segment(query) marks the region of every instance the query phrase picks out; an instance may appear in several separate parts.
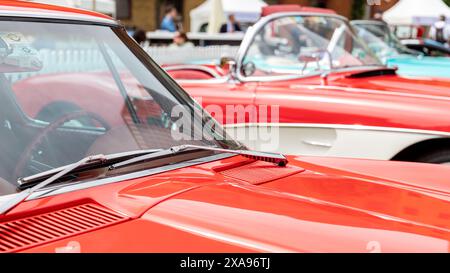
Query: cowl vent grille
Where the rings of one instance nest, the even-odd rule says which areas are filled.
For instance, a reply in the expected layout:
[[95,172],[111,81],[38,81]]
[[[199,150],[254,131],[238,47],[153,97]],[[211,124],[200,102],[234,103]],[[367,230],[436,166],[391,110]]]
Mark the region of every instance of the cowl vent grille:
[[65,238],[94,230],[118,223],[127,220],[126,216],[113,211],[98,205],[89,203],[30,217],[14,220],[8,222],[0,223],[0,252],[13,252],[22,250]]
[[280,167],[271,163],[264,162],[260,161],[255,161],[255,162],[232,168],[220,171],[221,174],[227,177],[243,181],[254,184],[260,184],[268,182],[290,176],[304,171],[304,169],[289,164],[285,167]]

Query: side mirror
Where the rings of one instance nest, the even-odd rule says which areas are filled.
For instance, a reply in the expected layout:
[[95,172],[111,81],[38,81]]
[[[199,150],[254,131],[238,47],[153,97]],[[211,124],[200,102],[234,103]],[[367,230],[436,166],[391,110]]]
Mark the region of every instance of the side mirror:
[[231,75],[231,77],[235,78],[236,68],[237,63],[235,59],[231,57],[222,57],[220,60],[220,68],[224,70],[227,74]]
[[35,72],[41,70],[43,66],[42,62],[39,58],[37,50],[32,46],[21,33],[10,32],[8,33],[0,33],[0,73],[28,72]]
[[225,56],[220,59],[220,68],[225,69],[223,70],[227,70],[231,67],[229,66],[235,66],[236,64],[236,62],[234,58],[226,56]]
[[255,72],[256,71],[256,67],[254,63],[252,62],[247,62],[242,66],[241,71],[242,75],[244,75],[246,77],[252,76]]

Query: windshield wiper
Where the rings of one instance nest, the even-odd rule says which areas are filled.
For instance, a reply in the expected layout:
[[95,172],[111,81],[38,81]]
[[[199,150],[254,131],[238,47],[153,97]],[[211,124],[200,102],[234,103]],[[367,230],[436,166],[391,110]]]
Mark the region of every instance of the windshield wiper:
[[[215,147],[190,145],[173,146],[168,149],[162,149],[141,151],[131,152],[107,156],[101,154],[86,157],[75,163],[25,178],[19,180],[20,184],[24,186],[30,185],[39,180],[49,176],[48,178],[22,191],[9,200],[0,205],[0,215],[5,214],[26,200],[31,195],[35,192],[57,181],[61,178],[71,173],[94,167],[102,166],[113,160],[119,160],[119,163],[113,164],[109,166],[109,170],[112,170],[131,165],[140,163],[154,159],[164,157],[175,155],[182,152],[192,150],[204,150],[235,154],[243,156],[247,158],[273,163],[283,167],[287,165],[288,161],[283,155],[274,153],[260,152],[245,150],[232,150]],[[120,158],[131,158],[120,162]]]
[[[61,178],[65,176],[81,172],[99,168],[106,167],[110,170],[114,169],[137,162],[141,162],[143,157],[145,161],[147,160],[170,156],[189,149],[192,148],[208,150],[212,150],[220,152],[237,153],[251,157],[274,158],[273,160],[265,159],[261,159],[263,160],[281,165],[287,163],[282,155],[256,152],[244,150],[236,150],[222,149],[213,147],[189,145],[183,145],[181,146],[177,146],[167,149],[157,149],[139,150],[108,155],[104,156],[104,161],[89,161],[82,164],[64,174]],[[73,164],[68,165],[52,169],[26,177],[18,179],[19,189],[25,189],[30,188],[38,183],[55,175],[73,166]]]
[[103,155],[95,155],[93,156],[86,157],[77,162],[72,164],[65,167],[60,171],[56,173],[52,176],[30,188],[27,189],[21,192],[13,198],[4,203],[0,207],[0,215],[4,214],[8,212],[27,199],[31,194],[44,187],[56,181],[60,178],[77,169],[88,164],[97,163],[95,162],[103,163],[108,159]]
[[[98,161],[92,161],[86,162],[76,168],[65,174],[65,176],[75,171],[87,170],[98,167],[107,163],[112,164],[135,157],[140,156],[151,153],[157,152],[163,149],[150,149],[148,150],[139,150],[120,153],[108,155],[104,156],[104,160],[102,162]],[[29,185],[39,182],[45,179],[49,178],[55,174],[60,172],[73,165],[73,164],[68,165],[52,169],[42,172],[26,177],[18,179],[19,188],[29,187]]]
[[157,152],[130,159],[110,166],[110,170],[116,169],[143,162],[157,158],[162,157],[174,155],[185,151],[192,150],[205,150],[218,152],[229,153],[240,155],[251,159],[263,161],[273,163],[279,166],[283,167],[287,165],[288,161],[285,156],[281,154],[264,152],[260,152],[247,150],[232,150],[209,146],[185,145],[179,145],[181,146],[176,146]]

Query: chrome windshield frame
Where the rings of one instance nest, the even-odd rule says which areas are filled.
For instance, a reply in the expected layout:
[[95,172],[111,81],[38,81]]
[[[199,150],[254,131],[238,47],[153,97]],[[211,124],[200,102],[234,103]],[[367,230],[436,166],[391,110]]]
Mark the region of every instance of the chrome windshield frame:
[[[265,82],[289,80],[319,76],[328,71],[320,71],[304,75],[287,75],[265,76],[252,76],[246,77],[241,73],[244,59],[250,48],[256,36],[264,27],[268,22],[285,17],[300,16],[316,16],[321,17],[334,18],[342,21],[355,38],[365,47],[365,43],[357,36],[348,19],[343,16],[336,14],[329,14],[313,12],[282,12],[269,15],[262,18],[254,25],[248,29],[237,53],[235,73],[237,79],[241,82]],[[367,51],[374,59],[378,60],[379,59],[375,56],[367,49]],[[334,69],[333,71],[340,71],[341,69]],[[385,67],[381,63],[380,61],[380,67]],[[347,67],[342,69],[347,70]]]

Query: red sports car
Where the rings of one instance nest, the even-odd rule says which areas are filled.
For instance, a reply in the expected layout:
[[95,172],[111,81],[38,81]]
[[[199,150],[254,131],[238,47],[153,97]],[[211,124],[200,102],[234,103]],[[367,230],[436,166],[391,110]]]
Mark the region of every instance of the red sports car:
[[[450,252],[450,187],[448,166],[411,163],[287,156],[254,152],[227,138],[220,126],[195,103],[127,34],[124,27],[107,17],[83,11],[23,2],[1,1],[0,6],[0,121],[0,252],[311,252]],[[44,102],[50,106],[43,109],[29,109]],[[26,93],[35,99],[36,104],[26,101]],[[60,93],[70,93],[62,103]]]
[[[330,156],[437,163],[450,163],[450,81],[446,79],[399,77],[395,70],[384,67],[371,53],[366,46],[354,33],[347,20],[329,10],[296,8],[291,6],[288,10],[271,7],[264,11],[264,17],[247,32],[231,69],[214,69],[215,65],[165,66],[167,71],[220,122],[224,124],[227,132],[253,149],[303,155]],[[256,113],[262,108],[272,108],[278,105],[273,119],[260,119]],[[245,110],[241,116],[229,106],[238,105]],[[269,134],[276,137],[264,137]]]

